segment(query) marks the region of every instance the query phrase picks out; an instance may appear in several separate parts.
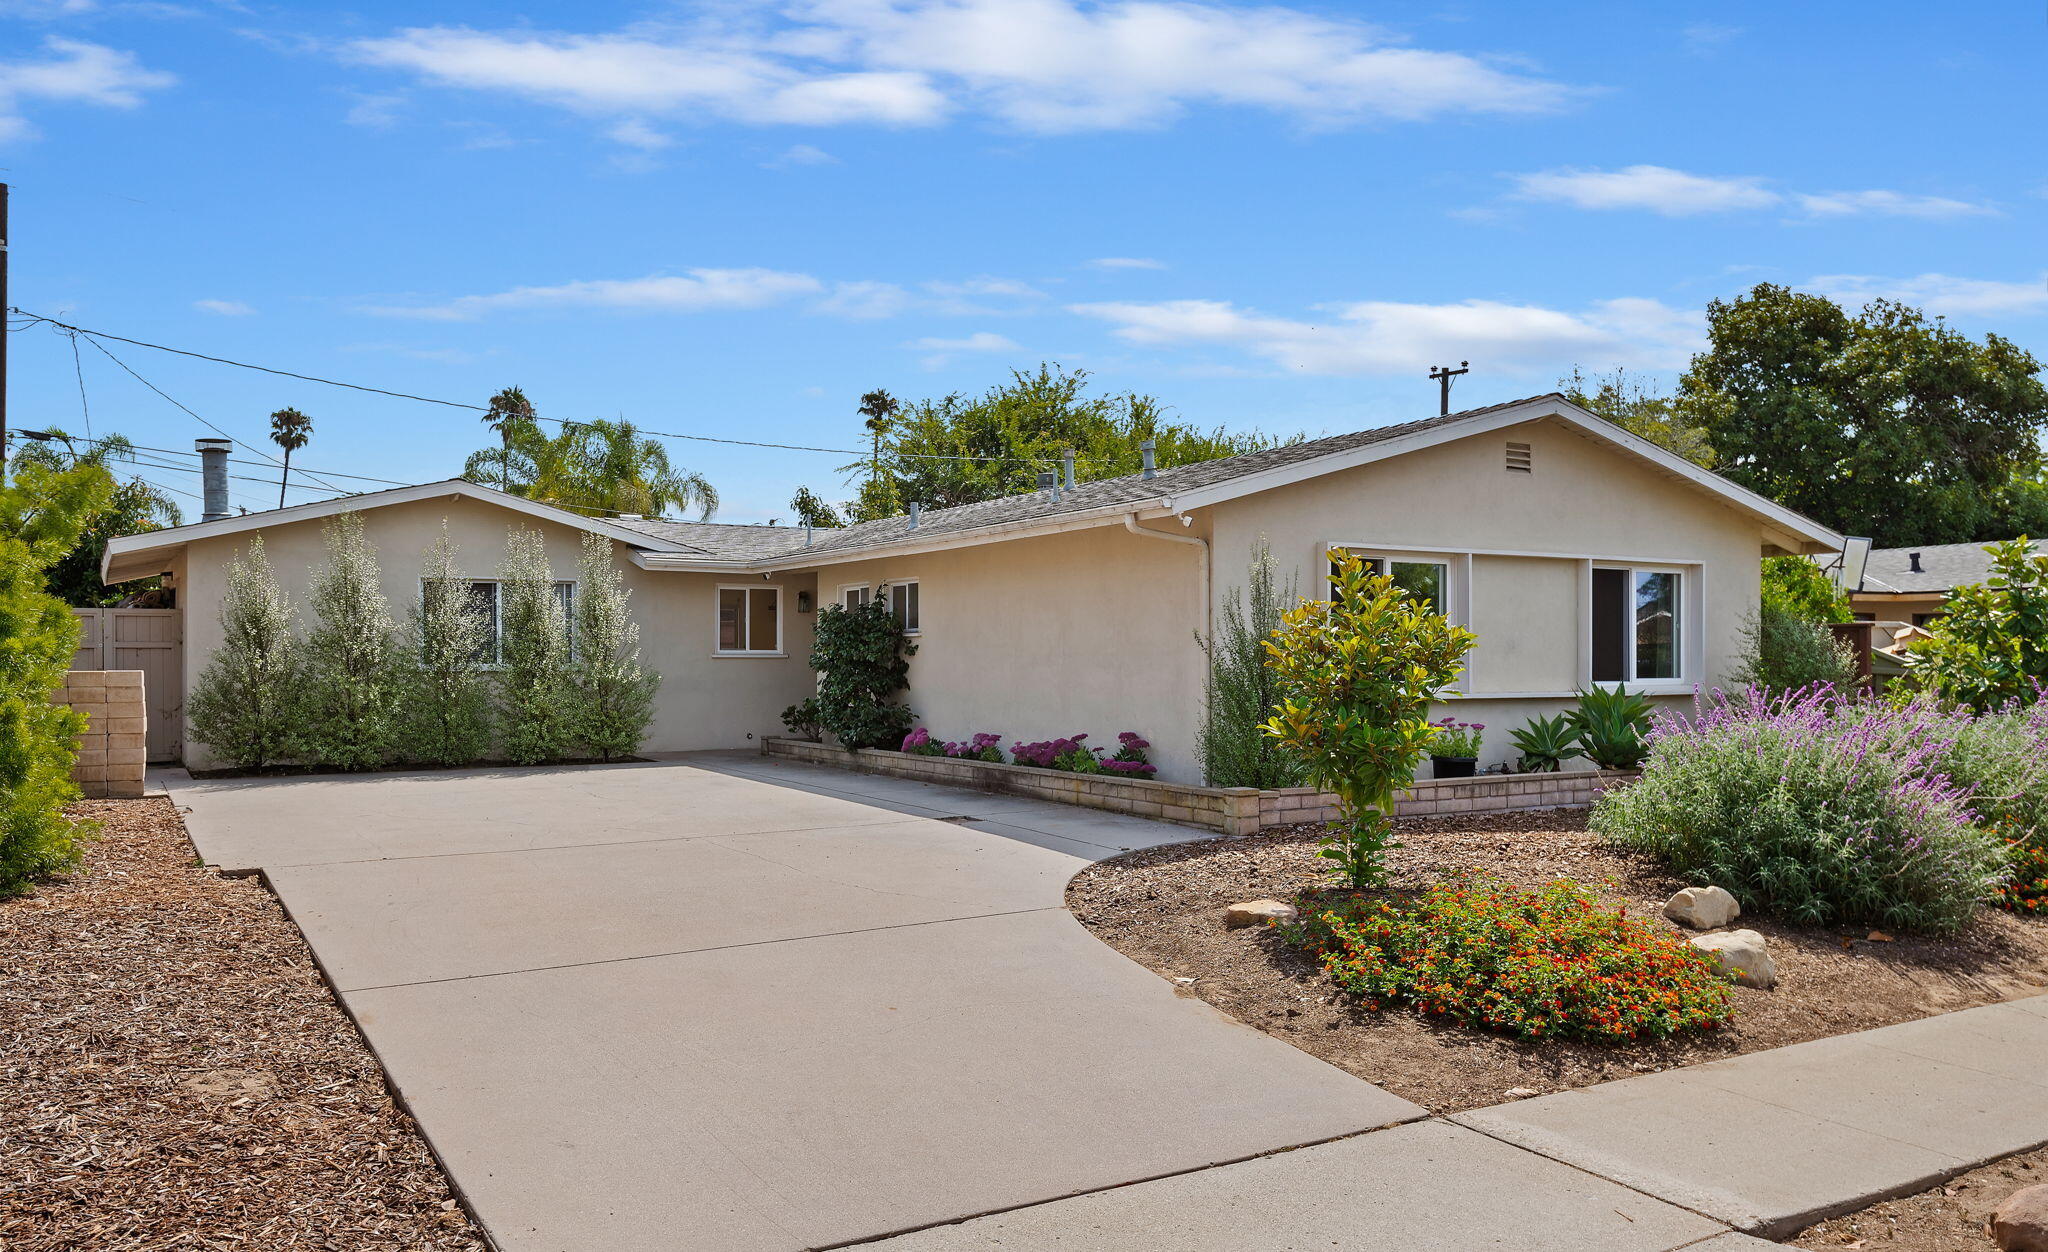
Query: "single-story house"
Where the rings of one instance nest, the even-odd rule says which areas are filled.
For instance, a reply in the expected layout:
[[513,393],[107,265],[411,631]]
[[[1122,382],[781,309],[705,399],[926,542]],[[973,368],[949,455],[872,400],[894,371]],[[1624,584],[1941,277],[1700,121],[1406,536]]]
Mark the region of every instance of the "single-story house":
[[[469,572],[488,585],[512,527],[539,527],[560,578],[573,579],[580,531],[613,538],[642,631],[643,659],[663,678],[647,751],[736,748],[782,732],[779,713],[815,686],[806,661],[818,607],[885,593],[917,643],[907,698],[921,722],[945,739],[996,731],[1008,741],[1086,732],[1100,745],[1127,728],[1147,736],[1164,780],[1201,781],[1197,745],[1207,664],[1195,636],[1209,634],[1261,541],[1305,596],[1321,594],[1329,548],[1354,550],[1428,594],[1479,637],[1451,713],[1488,725],[1483,761],[1511,759],[1508,732],[1532,716],[1565,709],[1588,683],[1619,683],[1656,697],[1681,697],[1721,680],[1738,661],[1743,620],[1757,607],[1761,556],[1839,551],[1841,536],[1623,430],[1554,394],[1203,463],[1075,484],[1068,479],[1027,493],[831,530],[584,516],[467,481],[448,480],[192,524],[111,541],[103,568],[110,583],[163,573],[182,608],[184,675],[197,675],[220,640],[217,612],[229,559],[259,531],[282,583],[300,605],[323,555],[322,518],[359,511],[396,607],[417,596],[421,555],[447,527]],[[198,745],[186,745],[189,765],[212,764]]]
[[[1921,627],[1944,611],[1946,601],[1953,588],[1987,582],[1991,572],[1991,558],[1984,542],[1870,550],[1861,584],[1850,592],[1851,607],[1858,621],[1899,622]],[[2034,551],[2043,551],[2043,543],[2034,543]]]

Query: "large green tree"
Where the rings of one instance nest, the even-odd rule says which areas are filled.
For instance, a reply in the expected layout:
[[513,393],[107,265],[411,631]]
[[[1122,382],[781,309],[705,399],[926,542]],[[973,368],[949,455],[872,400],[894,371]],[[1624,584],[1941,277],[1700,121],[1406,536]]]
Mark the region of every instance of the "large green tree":
[[1853,315],[1825,297],[1764,283],[1738,299],[1709,303],[1709,349],[1695,357],[1680,381],[1678,411],[1707,434],[1717,472],[1845,533],[1869,534],[1882,546],[2002,537],[2015,526],[2014,506],[2030,497],[2016,484],[2039,472],[2039,434],[2048,417],[2048,394],[2034,356],[1994,333],[1976,341],[1906,305],[1879,299]]
[[544,431],[527,406],[526,414],[509,413],[494,427],[501,435],[501,445],[476,451],[467,459],[462,476],[529,498],[588,512],[614,512],[660,517],[672,510],[710,517],[719,505],[718,491],[703,475],[671,463],[665,446],[629,421],[602,419],[564,423],[554,436]]
[[[80,607],[110,606],[137,592],[155,587],[160,579],[130,581],[110,590],[100,579],[100,565],[108,541],[116,536],[146,532],[183,523],[182,509],[166,491],[138,478],[116,479],[109,502],[89,519],[72,548],[46,569],[47,589],[70,605]],[[71,464],[89,465],[110,471],[119,462],[134,460],[135,450],[127,439],[115,433],[81,443],[56,427],[49,427],[18,451],[15,465],[34,465],[53,472]]]
[[1590,379],[1576,366],[1570,376],[1559,381],[1559,389],[1568,399],[1624,429],[1704,467],[1712,468],[1715,458],[1705,430],[1687,420],[1672,397],[1660,394],[1647,380],[1622,368]]
[[865,428],[879,448],[843,471],[861,476],[860,497],[844,506],[852,521],[867,521],[899,511],[904,502],[915,501],[928,508],[950,507],[1032,490],[1040,472],[1059,470],[1064,449],[1077,451],[1077,478],[1088,480],[1136,473],[1141,466],[1140,441],[1154,439],[1160,468],[1220,458],[1290,442],[1256,433],[1232,434],[1174,421],[1157,398],[1136,393],[1090,394],[1088,372],[1043,362],[1035,371],[1012,371],[1010,380],[975,397],[959,393],[898,406],[879,424]]

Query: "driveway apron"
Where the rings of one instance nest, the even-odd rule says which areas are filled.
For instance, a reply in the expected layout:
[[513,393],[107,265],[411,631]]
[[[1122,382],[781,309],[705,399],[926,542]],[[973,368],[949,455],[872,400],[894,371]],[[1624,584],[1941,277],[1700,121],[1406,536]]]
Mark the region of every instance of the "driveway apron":
[[1256,1156],[1421,1117],[1424,1111],[1224,1016],[1098,943],[1062,907],[1064,883],[1090,860],[1128,847],[1200,836],[1190,829],[723,754],[603,768],[172,783],[202,856],[225,869],[262,868],[492,1238],[506,1250],[793,1249],[836,1246]]

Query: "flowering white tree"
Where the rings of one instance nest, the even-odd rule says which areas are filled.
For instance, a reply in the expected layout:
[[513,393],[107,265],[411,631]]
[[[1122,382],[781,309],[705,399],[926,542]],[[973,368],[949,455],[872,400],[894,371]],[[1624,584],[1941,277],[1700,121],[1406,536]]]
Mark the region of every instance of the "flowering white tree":
[[404,759],[445,766],[468,764],[486,756],[491,746],[491,698],[486,670],[493,641],[490,620],[472,594],[470,581],[462,577],[444,522],[443,533],[423,559],[421,595],[408,610],[405,637],[407,657],[400,708],[400,754]]
[[573,671],[576,695],[575,738],[593,755],[606,760],[635,754],[653,717],[653,697],[659,678],[644,671],[638,660],[639,627],[629,614],[628,598],[609,538],[586,532],[580,558],[580,581],[576,599]]
[[365,537],[361,514],[346,511],[331,518],[324,528],[329,560],[315,577],[310,598],[316,621],[305,645],[307,682],[306,755],[311,762],[352,770],[372,769],[388,761],[395,745],[401,673],[389,601],[383,594],[375,549]]
[[574,742],[574,689],[569,666],[569,624],[565,607],[556,593],[542,532],[520,528],[509,535],[507,555],[500,569],[502,637],[502,670],[498,705],[499,741],[508,759],[519,764],[537,764],[566,757]]
[[294,757],[300,750],[298,715],[303,706],[303,666],[293,631],[293,610],[289,599],[277,584],[260,533],[252,537],[243,554],[230,561],[219,616],[224,639],[193,686],[186,708],[194,739],[237,766],[254,769]]

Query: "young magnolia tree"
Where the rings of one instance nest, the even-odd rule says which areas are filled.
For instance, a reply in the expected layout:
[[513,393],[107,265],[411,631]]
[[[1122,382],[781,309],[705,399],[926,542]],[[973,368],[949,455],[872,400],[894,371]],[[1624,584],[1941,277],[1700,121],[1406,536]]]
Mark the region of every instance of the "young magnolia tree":
[[509,535],[507,556],[500,568],[502,640],[498,711],[499,741],[508,760],[521,764],[537,764],[566,757],[574,744],[574,688],[570,671],[569,620],[557,594],[542,532],[520,528]]
[[1929,637],[1914,640],[1908,649],[1908,690],[1927,691],[1985,713],[2012,703],[2029,704],[2039,701],[2048,685],[2048,554],[2036,554],[2025,536],[1986,547],[1993,560],[1988,582],[1956,588],[1949,597],[1945,613],[1928,625]]
[[1344,817],[1319,853],[1354,890],[1367,890],[1384,881],[1384,853],[1396,845],[1390,835],[1395,793],[1410,784],[1436,733],[1427,718],[1432,701],[1456,679],[1477,637],[1403,592],[1389,575],[1369,574],[1355,554],[1332,550],[1334,599],[1305,601],[1284,615],[1281,629],[1265,644],[1281,697],[1265,732],[1294,752],[1313,784],[1338,796]]
[[486,671],[492,643],[490,621],[471,593],[471,583],[460,574],[454,546],[443,527],[443,533],[424,558],[421,597],[409,608],[404,636],[407,656],[400,706],[398,754],[408,760],[446,766],[467,764],[483,758],[491,747],[491,700]]
[[243,555],[230,561],[219,616],[223,640],[192,688],[186,707],[194,739],[238,767],[257,768],[294,757],[300,750],[299,717],[303,707],[303,667],[293,631],[293,609],[267,561],[261,533],[252,537]]
[[80,625],[65,603],[46,591],[45,571],[70,551],[115,490],[107,471],[90,463],[63,470],[16,463],[13,484],[0,487],[0,898],[24,892],[36,878],[67,869],[77,858],[76,829],[63,817],[62,806],[78,796],[70,774],[75,760],[74,736],[85,730],[85,717],[47,701],[63,679],[79,639]]
[[636,753],[653,715],[653,697],[659,678],[643,670],[638,660],[639,626],[629,617],[628,598],[609,538],[586,532],[581,551],[572,666],[575,695],[574,736],[591,754],[607,761]]
[[306,715],[303,754],[309,762],[352,770],[372,769],[387,762],[395,748],[402,675],[388,600],[382,593],[375,549],[365,537],[361,515],[349,511],[331,518],[324,529],[329,561],[314,579],[310,599],[316,622],[304,646]]

